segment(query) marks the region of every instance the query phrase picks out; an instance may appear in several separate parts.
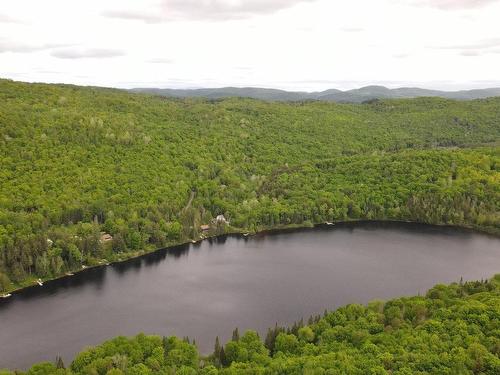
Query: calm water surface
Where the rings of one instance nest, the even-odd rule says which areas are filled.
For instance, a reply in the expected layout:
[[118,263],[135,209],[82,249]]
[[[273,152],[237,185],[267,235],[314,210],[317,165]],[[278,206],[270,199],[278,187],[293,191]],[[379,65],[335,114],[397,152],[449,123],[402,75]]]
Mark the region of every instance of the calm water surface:
[[276,323],[285,324],[349,303],[365,303],[373,299],[423,293],[434,284],[469,279],[488,278],[500,271],[500,239],[456,229],[407,224],[361,223],[244,238],[230,237],[164,250],[120,264],[88,270],[74,276],[47,283],[42,287],[33,287],[0,302],[0,367],[25,368],[35,362],[54,359],[59,354],[68,362],[87,345],[94,345],[117,335],[134,335],[140,332],[194,337],[202,352],[209,352],[217,335],[227,340],[236,326],[242,331],[251,328],[264,332]]

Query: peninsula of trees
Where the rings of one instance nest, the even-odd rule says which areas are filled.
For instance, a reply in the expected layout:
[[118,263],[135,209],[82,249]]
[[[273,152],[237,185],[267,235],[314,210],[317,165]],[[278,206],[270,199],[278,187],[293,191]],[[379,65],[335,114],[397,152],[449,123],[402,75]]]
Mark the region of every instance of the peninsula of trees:
[[31,84],[0,80],[0,293],[97,264],[122,259],[159,248],[224,232],[250,232],[287,226],[309,226],[315,223],[354,220],[403,220],[468,227],[499,234],[500,223],[500,98],[460,101],[437,98],[378,100],[362,104],[342,104],[322,102],[272,102],[234,98],[215,100],[190,98],[178,99],[107,89],[65,85]]

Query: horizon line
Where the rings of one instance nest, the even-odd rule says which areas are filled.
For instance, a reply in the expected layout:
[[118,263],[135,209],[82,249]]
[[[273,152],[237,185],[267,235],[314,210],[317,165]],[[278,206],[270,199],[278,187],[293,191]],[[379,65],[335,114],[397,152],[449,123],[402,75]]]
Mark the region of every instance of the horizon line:
[[[370,84],[361,84],[353,88],[341,89],[334,86],[329,86],[328,88],[320,90],[304,90],[289,88],[284,88],[283,86],[259,85],[217,85],[204,86],[192,85],[183,87],[181,86],[166,86],[162,85],[154,86],[147,83],[132,82],[120,83],[113,85],[104,83],[100,84],[67,82],[57,81],[25,80],[17,79],[6,77],[0,77],[0,80],[7,80],[16,82],[32,84],[67,85],[85,87],[93,87],[106,89],[131,90],[145,89],[166,90],[184,90],[188,91],[205,90],[230,89],[256,89],[273,90],[294,93],[305,93],[309,94],[320,93],[331,90],[337,90],[341,92],[347,92],[372,87],[384,88],[389,90],[406,89],[415,89],[431,91],[438,91],[448,93],[479,90],[500,89],[500,82],[496,82],[491,86],[487,86],[476,88],[472,82],[478,83],[482,81],[471,81],[468,88],[451,89],[429,88],[429,86],[425,87],[425,83],[421,86],[414,82],[405,86],[403,81],[400,85],[393,85],[389,83],[383,84],[379,82],[375,82]],[[137,83],[137,85],[132,84]]]

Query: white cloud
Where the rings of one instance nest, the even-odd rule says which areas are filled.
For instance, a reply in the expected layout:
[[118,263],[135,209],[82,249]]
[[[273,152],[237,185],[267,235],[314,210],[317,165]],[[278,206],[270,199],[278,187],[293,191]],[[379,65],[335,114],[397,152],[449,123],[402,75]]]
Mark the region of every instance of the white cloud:
[[143,5],[139,8],[115,9],[110,9],[102,12],[102,16],[132,20],[141,20],[147,23],[155,23],[173,20],[201,20],[224,21],[234,19],[243,19],[257,15],[271,14],[284,9],[292,7],[300,3],[310,3],[317,0],[162,0],[157,9],[145,11]]
[[63,59],[75,59],[98,58],[109,58],[113,57],[124,56],[125,52],[119,50],[111,49],[106,49],[102,48],[100,49],[94,48],[92,49],[61,49],[55,50],[51,52],[51,56]]
[[422,5],[430,7],[438,8],[444,10],[449,10],[468,9],[484,7],[493,3],[498,2],[498,0],[415,0],[412,2],[416,5]]

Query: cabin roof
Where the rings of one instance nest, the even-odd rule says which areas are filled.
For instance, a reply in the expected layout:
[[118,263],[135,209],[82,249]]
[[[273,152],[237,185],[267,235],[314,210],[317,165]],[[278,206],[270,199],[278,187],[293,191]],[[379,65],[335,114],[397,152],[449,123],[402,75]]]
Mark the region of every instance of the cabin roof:
[[102,242],[111,241],[113,239],[112,235],[111,235],[107,233],[101,233],[101,235],[100,239]]

